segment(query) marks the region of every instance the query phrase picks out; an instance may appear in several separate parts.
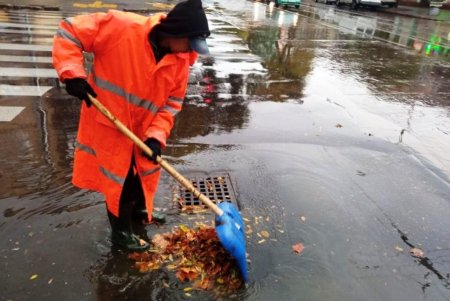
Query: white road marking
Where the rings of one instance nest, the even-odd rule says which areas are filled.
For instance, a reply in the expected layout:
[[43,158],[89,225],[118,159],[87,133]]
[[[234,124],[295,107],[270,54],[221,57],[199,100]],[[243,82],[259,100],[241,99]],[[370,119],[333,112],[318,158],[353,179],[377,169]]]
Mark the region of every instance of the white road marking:
[[16,34],[33,35],[37,34],[42,35],[46,35],[51,36],[55,34],[56,32],[56,30],[51,30],[35,29],[31,30],[23,29],[24,30],[16,29],[1,29],[0,27],[0,33],[9,33]]
[[0,50],[22,50],[41,51],[52,51],[52,46],[43,45],[25,44],[4,43],[3,43],[0,43]]
[[47,18],[52,17],[62,17],[62,12],[41,11],[25,11],[21,10],[17,11],[13,10],[9,10],[7,15],[3,15],[4,18],[7,18],[9,16],[13,16],[18,17],[16,16],[25,17],[34,17],[38,18],[43,17]]
[[5,55],[0,55],[0,62],[14,62],[33,63],[52,63],[52,58],[50,57],[36,56],[25,56]]
[[44,68],[16,68],[4,67],[0,67],[0,76],[11,77],[28,77],[49,78],[58,78],[56,71],[54,69]]
[[[65,17],[60,13],[49,13],[21,12],[11,11],[6,15],[0,15],[0,34],[5,37],[0,43],[0,64],[13,63],[22,63],[23,68],[11,67],[0,67],[0,97],[11,96],[12,99],[27,96],[40,97],[54,87],[52,86],[21,85],[21,82],[17,82],[17,78],[58,78],[56,71],[46,64],[51,64],[52,38],[55,35],[58,28],[58,23]],[[2,105],[0,108],[0,122],[11,122],[26,108],[22,106],[8,106]],[[46,52],[39,56],[33,55],[35,51]],[[37,68],[39,62],[42,66],[48,68]],[[9,79],[14,79],[16,82],[9,82]],[[16,41],[10,44],[6,41]]]
[[32,24],[19,23],[5,22],[0,22],[0,27],[4,27],[23,28],[30,28],[49,29],[55,29],[55,31],[58,27],[58,25],[50,25]]
[[22,86],[0,84],[0,95],[17,96],[41,96],[54,87],[50,86],[26,86],[20,85]]
[[0,122],[9,122],[11,121],[20,114],[25,107],[11,106],[0,106]]

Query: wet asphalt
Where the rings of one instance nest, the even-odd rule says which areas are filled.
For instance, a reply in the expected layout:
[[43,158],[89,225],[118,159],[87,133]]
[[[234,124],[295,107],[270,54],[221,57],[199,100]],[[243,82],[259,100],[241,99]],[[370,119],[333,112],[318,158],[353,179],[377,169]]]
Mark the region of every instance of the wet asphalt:
[[[164,157],[185,176],[218,174],[228,175],[247,227],[253,230],[247,237],[250,279],[249,286],[221,300],[450,300],[450,218],[450,148],[449,23],[403,17],[365,9],[356,12],[322,4],[304,3],[300,10],[276,8],[257,1],[205,1],[212,34],[209,42],[212,57],[200,59],[192,68],[183,111],[178,116]],[[22,10],[0,10],[0,142],[0,266],[0,300],[217,300],[207,292],[191,291],[191,298],[182,290],[190,284],[178,282],[172,272],[164,269],[146,274],[136,273],[125,253],[112,247],[109,238],[110,231],[102,196],[93,192],[78,190],[70,183],[74,144],[78,124],[79,102],[67,95],[55,78],[50,61],[51,38],[58,20],[81,10],[64,3],[62,11]],[[141,230],[149,237],[183,223],[190,223],[193,217],[179,214],[172,201],[178,185],[164,172],[155,202],[158,209],[168,214],[166,225],[151,225]],[[293,254],[291,246],[300,242],[306,247],[301,255]],[[422,249],[426,257],[418,258],[409,254],[412,248]],[[151,12],[168,9],[167,3],[152,6]],[[194,218],[211,222],[211,214]],[[265,230],[271,236],[263,240],[258,234]]]

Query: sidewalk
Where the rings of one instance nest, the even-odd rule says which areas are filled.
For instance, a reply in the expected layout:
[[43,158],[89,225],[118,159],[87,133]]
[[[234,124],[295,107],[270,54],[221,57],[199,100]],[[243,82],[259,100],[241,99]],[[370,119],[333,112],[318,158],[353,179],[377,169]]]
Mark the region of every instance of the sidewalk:
[[421,19],[425,19],[445,22],[450,24],[450,10],[440,8],[428,7],[429,8],[423,7],[419,7],[399,5],[397,8],[385,8],[379,9],[386,13],[418,18]]

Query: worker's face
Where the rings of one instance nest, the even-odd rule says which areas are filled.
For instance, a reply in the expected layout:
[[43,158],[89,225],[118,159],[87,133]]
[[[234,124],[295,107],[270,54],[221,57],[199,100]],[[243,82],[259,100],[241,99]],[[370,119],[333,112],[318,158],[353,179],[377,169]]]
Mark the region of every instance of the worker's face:
[[166,47],[170,48],[171,52],[174,53],[184,52],[188,52],[192,51],[190,46],[189,39],[187,38],[167,38],[166,41]]

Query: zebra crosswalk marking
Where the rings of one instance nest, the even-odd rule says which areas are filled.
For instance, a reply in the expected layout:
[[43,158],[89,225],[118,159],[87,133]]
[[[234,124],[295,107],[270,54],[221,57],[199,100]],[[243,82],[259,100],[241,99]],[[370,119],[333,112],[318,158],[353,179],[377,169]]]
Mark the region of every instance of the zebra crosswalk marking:
[[0,67],[0,76],[19,77],[27,77],[48,78],[58,78],[56,71],[54,69],[44,68],[22,68],[4,67]]
[[57,24],[53,25],[49,25],[33,24],[16,23],[4,22],[0,22],[0,26],[3,27],[23,28],[29,28],[48,29],[55,29],[55,31],[58,27],[58,25]]
[[[74,14],[70,14],[43,12],[35,12],[15,10],[4,11],[0,16],[0,34],[3,37],[0,43],[0,122],[9,122],[22,112],[25,107],[17,106],[10,106],[2,105],[2,98],[10,100],[17,96],[18,103],[21,97],[25,96],[36,97],[41,97],[46,93],[53,88],[52,83],[58,82],[53,80],[58,78],[56,71],[48,65],[52,63],[51,50],[52,52],[52,40],[57,31],[59,22],[64,18]],[[19,65],[19,67],[11,67],[11,66]],[[41,87],[40,83],[45,84]]]
[[49,46],[45,45],[25,44],[5,43],[0,43],[0,50],[22,50],[41,51],[52,51],[52,47],[50,44]]
[[17,106],[0,106],[0,122],[8,122],[13,120],[16,116],[20,114],[25,107]]
[[45,35],[52,36],[55,34],[56,30],[52,30],[36,29],[30,30],[32,31],[25,29],[22,30],[18,29],[0,29],[0,33],[8,33],[17,34],[32,35],[36,34],[37,35]]
[[0,21],[5,22],[16,20],[19,21],[24,21],[24,17],[28,20],[40,20],[38,21],[46,20],[44,21],[58,20],[62,19],[64,17],[63,14],[53,15],[48,15],[38,14],[28,15],[30,14],[24,15],[10,14],[6,16],[4,15],[0,15]]
[[51,63],[53,58],[49,57],[37,56],[25,56],[7,55],[0,55],[0,62],[14,62],[33,63]]
[[52,88],[54,87],[50,86],[36,86],[12,85],[0,84],[0,95],[5,96],[9,95],[14,96],[41,96],[51,89]]

